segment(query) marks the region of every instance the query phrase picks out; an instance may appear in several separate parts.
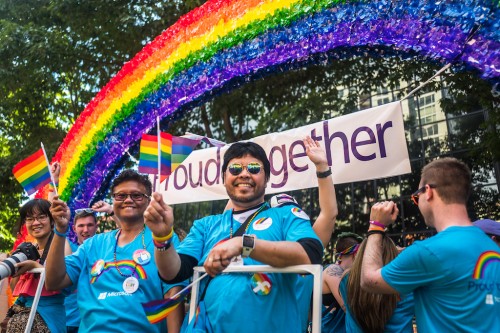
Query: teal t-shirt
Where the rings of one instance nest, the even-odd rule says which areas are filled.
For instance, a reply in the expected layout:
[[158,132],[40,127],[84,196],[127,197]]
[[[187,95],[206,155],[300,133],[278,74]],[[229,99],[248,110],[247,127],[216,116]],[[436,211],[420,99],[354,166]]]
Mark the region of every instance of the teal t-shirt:
[[403,251],[398,257],[382,269],[382,278],[392,287],[402,294],[413,292],[415,299],[415,311],[418,330],[424,332],[491,332],[500,328],[500,248],[485,233],[475,226],[463,227],[454,226],[446,229],[426,240],[416,242]]
[[[296,288],[298,279],[303,279],[297,274],[287,274],[265,273],[257,275],[250,273],[232,273],[219,275],[212,279],[205,295],[206,314],[211,327],[208,332],[260,332],[303,332],[303,309],[307,308],[297,300]],[[293,206],[270,208],[261,212],[252,220],[246,233],[256,235],[257,239],[273,241],[296,241],[303,238],[314,238],[321,244],[313,230],[308,216],[298,208]],[[211,216],[195,221],[188,235],[177,249],[179,253],[191,256],[198,260],[198,265],[203,265],[209,252],[219,241],[229,238],[231,227],[235,232],[241,224],[233,218],[231,211],[227,211],[223,214]],[[249,257],[243,259],[244,265],[261,265],[263,264]],[[204,280],[199,290],[204,290]]]
[[[115,263],[114,250],[116,242],[117,230],[96,235],[84,242],[74,254],[65,257],[67,273],[77,290],[77,298],[80,311],[81,319],[79,332],[100,332],[104,333],[113,332],[166,332],[166,320],[152,326],[149,322],[140,303],[163,299],[165,293],[174,286],[165,283],[160,280],[154,260],[154,246],[150,229],[146,227],[144,233],[144,245],[140,234],[131,242],[123,247],[117,246]],[[144,246],[151,256],[149,262],[136,265],[133,254],[137,250],[144,250]],[[124,288],[124,280],[131,275],[137,278],[139,285],[137,291],[130,293],[126,292]],[[175,232],[173,240],[175,246],[180,243]],[[98,275],[92,274],[100,270]],[[96,264],[102,259],[102,264]]]

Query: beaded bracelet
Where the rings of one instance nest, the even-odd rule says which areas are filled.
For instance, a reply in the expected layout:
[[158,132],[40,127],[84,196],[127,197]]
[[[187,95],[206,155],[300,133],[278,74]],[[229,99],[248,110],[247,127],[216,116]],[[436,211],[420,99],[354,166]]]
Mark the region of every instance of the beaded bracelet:
[[382,228],[386,228],[386,226],[378,221],[372,220],[368,222],[371,224]]
[[63,233],[59,232],[56,228],[55,226],[54,229],[53,228],[55,234],[60,237],[65,238],[66,238],[68,232],[67,229],[65,233]]
[[153,234],[153,240],[158,242],[160,243],[164,243],[169,240],[173,237],[173,228],[172,228],[170,233],[166,236],[162,237],[158,237]]

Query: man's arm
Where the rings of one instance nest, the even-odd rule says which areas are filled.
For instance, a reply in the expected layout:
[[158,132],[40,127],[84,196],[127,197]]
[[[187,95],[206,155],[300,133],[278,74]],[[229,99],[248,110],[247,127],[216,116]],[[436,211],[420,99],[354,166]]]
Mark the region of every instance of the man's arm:
[[[361,287],[367,291],[375,293],[388,294],[396,293],[398,292],[386,283],[381,274],[383,263],[381,250],[382,248],[382,241],[383,235],[377,233],[368,236],[361,269]],[[395,203],[391,201],[387,202],[379,202],[373,205],[371,209],[370,220],[375,221],[384,225],[387,226],[394,222],[399,211]]]
[[[164,238],[173,232],[173,224],[174,220],[172,208],[167,205],[163,200],[161,194],[155,192],[149,205],[144,214],[144,220],[147,226],[151,229],[154,238],[159,239]],[[155,246],[155,261],[161,278],[165,280],[174,280],[181,267],[181,260],[175,249],[172,243],[169,249],[160,252]]]
[[[331,175],[325,176],[327,177],[318,178],[318,189],[319,195],[320,213],[313,225],[313,229],[318,237],[321,239],[322,244],[326,247],[330,240],[335,227],[336,218],[338,214],[338,210],[335,190]],[[317,173],[323,173],[330,170],[325,151],[321,147],[318,141],[314,141],[308,135],[303,141],[306,148],[306,153],[309,158],[315,165]]]
[[[64,258],[65,256],[65,250],[66,238],[55,234],[52,241],[47,258],[45,267],[46,275],[45,285],[48,290],[59,290],[73,284],[66,272],[66,266]],[[57,232],[65,234],[68,229],[68,224],[70,216],[70,211],[68,206],[56,196],[53,201],[50,210],[53,217],[56,223],[55,226]]]
[[[255,238],[255,246],[249,257],[261,262],[276,267],[285,267],[295,265],[317,263],[318,256],[321,262],[321,255],[322,251],[320,242],[315,239],[311,239],[309,244],[315,254],[311,254],[315,262],[311,262],[310,255],[304,248],[300,241],[296,242],[290,241],[272,241],[262,240]],[[214,276],[222,272],[230,263],[232,258],[236,257],[242,253],[242,237],[234,237],[214,247],[210,252],[204,264],[204,267],[209,275]]]

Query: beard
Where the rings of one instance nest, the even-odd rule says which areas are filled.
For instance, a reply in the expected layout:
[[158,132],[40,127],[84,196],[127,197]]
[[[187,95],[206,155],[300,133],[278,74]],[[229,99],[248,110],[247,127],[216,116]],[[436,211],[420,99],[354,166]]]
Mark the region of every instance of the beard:
[[265,186],[261,187],[254,187],[255,191],[251,194],[237,194],[234,190],[234,185],[232,188],[233,190],[227,190],[227,193],[233,203],[238,204],[242,204],[246,206],[246,204],[250,204],[254,205],[254,204],[262,202],[264,199],[265,190]]

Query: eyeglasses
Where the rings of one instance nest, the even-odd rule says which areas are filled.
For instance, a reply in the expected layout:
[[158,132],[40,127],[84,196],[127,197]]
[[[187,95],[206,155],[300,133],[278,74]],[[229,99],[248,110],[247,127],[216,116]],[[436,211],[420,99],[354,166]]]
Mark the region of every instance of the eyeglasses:
[[115,193],[112,195],[115,201],[124,201],[129,197],[134,201],[142,201],[146,198],[150,199],[148,198],[150,197],[145,194],[141,193],[129,193],[131,194],[125,193]]
[[436,188],[436,185],[431,184],[427,184],[420,188],[412,194],[411,193],[411,198],[414,204],[418,206],[419,198],[419,196],[420,194],[425,192],[428,185],[429,188]]
[[38,220],[40,222],[44,222],[48,220],[49,216],[45,214],[40,214],[42,215],[36,216],[27,217],[25,218],[25,222],[26,224],[30,224],[34,223],[35,220]]
[[262,168],[261,164],[257,162],[252,162],[246,165],[246,166],[240,163],[235,163],[231,164],[228,166],[228,170],[232,175],[236,176],[242,173],[244,168],[246,168],[246,169],[249,173],[254,175],[259,174]]
[[84,213],[88,214],[92,214],[95,212],[90,208],[84,208],[80,209],[76,209],[75,211],[75,215],[84,214]]

